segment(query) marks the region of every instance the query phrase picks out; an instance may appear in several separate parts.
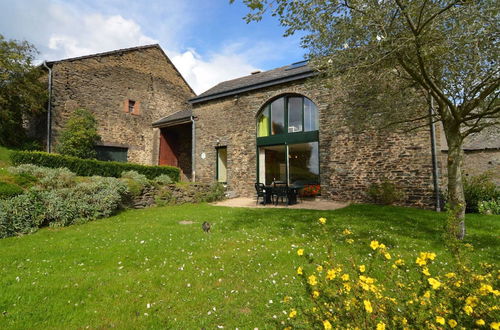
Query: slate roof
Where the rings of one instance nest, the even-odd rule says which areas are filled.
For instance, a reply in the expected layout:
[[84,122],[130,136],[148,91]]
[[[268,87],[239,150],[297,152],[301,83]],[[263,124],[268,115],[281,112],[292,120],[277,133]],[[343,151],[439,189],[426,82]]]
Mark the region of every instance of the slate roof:
[[244,92],[275,85],[291,81],[307,78],[317,74],[310,66],[308,66],[306,61],[302,61],[275,69],[253,74],[239,78],[223,82],[215,86],[201,94],[189,100],[190,103],[195,104],[219,98],[238,94]]
[[153,122],[152,126],[155,127],[162,127],[175,125],[177,124],[181,124],[189,121],[192,116],[192,110],[190,109],[186,109],[174,113],[161,119],[157,121]]

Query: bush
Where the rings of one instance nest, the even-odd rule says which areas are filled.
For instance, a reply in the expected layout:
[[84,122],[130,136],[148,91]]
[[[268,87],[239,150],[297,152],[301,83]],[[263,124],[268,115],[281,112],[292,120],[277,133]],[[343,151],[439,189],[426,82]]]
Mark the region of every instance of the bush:
[[479,211],[478,206],[480,201],[489,201],[496,200],[500,199],[500,190],[492,181],[490,175],[486,173],[478,176],[465,177],[464,182],[464,192],[466,204],[466,212],[471,213],[478,213]]
[[[449,272],[443,271],[443,262],[433,265],[439,256],[431,252],[421,252],[410,260],[404,260],[388,247],[377,241],[365,242],[357,248],[365,250],[367,257],[342,259],[338,258],[331,247],[327,249],[326,259],[315,260],[312,254],[302,247],[297,252],[301,259],[297,272],[298,277],[304,289],[304,294],[297,297],[285,297],[284,302],[290,305],[286,319],[282,320],[283,325],[296,328],[348,329],[403,329],[407,328],[424,329],[464,328],[469,329],[481,327],[498,327],[498,297],[500,293],[498,289],[500,271],[492,265],[484,264],[478,269],[457,262],[448,266]],[[329,231],[325,225],[327,219],[319,218],[324,234],[338,241],[343,241],[347,244],[356,244],[349,229]],[[473,249],[470,245],[461,245]],[[318,251],[314,251],[314,255],[318,255]]]
[[25,191],[17,185],[3,182],[0,182],[0,199],[4,199],[16,196],[21,194]]
[[478,209],[479,213],[489,215],[500,215],[500,199],[497,200],[485,201],[478,202]]
[[159,185],[163,185],[172,184],[173,182],[169,175],[163,174],[153,179],[153,182]]
[[121,177],[124,178],[131,179],[137,182],[143,186],[143,187],[151,185],[150,184],[150,182],[145,175],[141,174],[140,175],[137,171],[131,170],[130,171],[126,171],[122,172]]
[[83,176],[121,177],[122,172],[132,170],[145,175],[149,180],[163,174],[167,175],[175,182],[179,181],[180,171],[178,168],[169,166],[148,166],[129,163],[100,161],[89,159],[82,159],[75,157],[52,154],[41,152],[14,151],[10,154],[11,160],[13,165],[30,164],[53,168],[59,168],[64,167],[75,173],[76,175]]
[[84,109],[76,109],[71,115],[61,133],[56,149],[60,154],[65,155],[88,159],[96,158],[97,154],[94,146],[101,139],[97,131],[97,122],[92,113]]
[[387,179],[383,179],[382,183],[373,183],[369,186],[368,193],[369,197],[376,203],[379,204],[390,205],[395,203],[401,200],[401,191],[397,188],[395,184],[391,182]]
[[122,202],[127,194],[127,185],[119,179],[111,178],[93,177],[87,182],[81,182],[70,188],[66,188],[47,190],[41,190],[36,187],[31,189],[25,194],[0,202],[0,238],[16,235],[30,233],[42,226],[63,226],[90,221],[102,217],[110,216],[121,207]]
[[35,178],[37,185],[42,188],[47,189],[54,189],[70,187],[76,185],[76,175],[70,171],[66,168],[51,168],[38,166],[30,164],[25,164],[15,167],[11,167],[7,170],[11,173],[20,176],[22,176],[27,179],[31,178]]

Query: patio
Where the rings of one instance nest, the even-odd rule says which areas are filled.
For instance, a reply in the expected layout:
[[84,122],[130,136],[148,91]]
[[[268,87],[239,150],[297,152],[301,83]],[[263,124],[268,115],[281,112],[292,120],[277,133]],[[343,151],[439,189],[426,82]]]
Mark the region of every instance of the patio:
[[328,201],[329,200],[313,199],[300,201],[299,203],[291,205],[285,205],[284,203],[280,203],[276,206],[272,204],[265,204],[267,205],[257,204],[256,206],[256,199],[248,197],[236,197],[238,198],[227,199],[223,201],[213,203],[212,205],[220,206],[233,207],[261,208],[279,208],[300,209],[323,210],[333,210],[342,208],[347,206],[351,203],[346,202]]

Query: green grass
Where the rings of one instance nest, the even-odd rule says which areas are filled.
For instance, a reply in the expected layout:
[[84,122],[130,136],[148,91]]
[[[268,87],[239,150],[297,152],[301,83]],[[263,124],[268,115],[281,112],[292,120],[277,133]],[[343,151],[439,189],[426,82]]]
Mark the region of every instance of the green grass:
[[5,147],[1,146],[0,147],[0,168],[10,166],[10,150]]
[[[426,211],[404,208],[357,205],[334,211],[226,208],[201,204],[126,211],[116,216],[83,225],[57,229],[46,228],[32,235],[0,240],[0,329],[17,328],[164,328],[187,329],[224,327],[246,329],[276,328],[275,318],[283,320],[285,307],[281,301],[285,295],[296,296],[303,291],[295,278],[295,268],[303,262],[296,254],[297,247],[303,247],[317,255],[323,253],[326,242],[316,219],[324,215],[334,233],[331,238],[337,258],[344,259],[369,254],[369,240],[376,239],[388,245],[393,255],[402,254],[411,263],[419,251],[433,251],[437,253],[437,261],[430,272],[449,267],[450,257],[443,247],[441,232],[444,215]],[[498,263],[500,216],[467,215],[468,240],[475,245],[474,262]],[[356,241],[353,245],[344,244],[340,232],[349,227]],[[204,234],[200,228],[203,221],[213,222],[212,234]],[[184,220],[194,224],[179,224]]]

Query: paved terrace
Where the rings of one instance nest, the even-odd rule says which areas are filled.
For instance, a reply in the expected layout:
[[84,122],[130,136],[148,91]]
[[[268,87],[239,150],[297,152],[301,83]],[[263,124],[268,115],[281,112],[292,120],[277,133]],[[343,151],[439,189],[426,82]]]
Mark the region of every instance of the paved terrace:
[[[332,210],[341,208],[345,207],[350,204],[346,202],[340,202],[325,200],[318,199],[312,200],[306,200],[300,201],[296,204],[288,206],[281,202],[276,206],[272,204],[265,204],[267,205],[257,204],[256,206],[256,198],[239,197],[226,200],[218,202],[212,204],[217,206],[236,207],[261,208],[278,208],[301,209],[324,210]],[[259,202],[262,200],[260,198]]]

